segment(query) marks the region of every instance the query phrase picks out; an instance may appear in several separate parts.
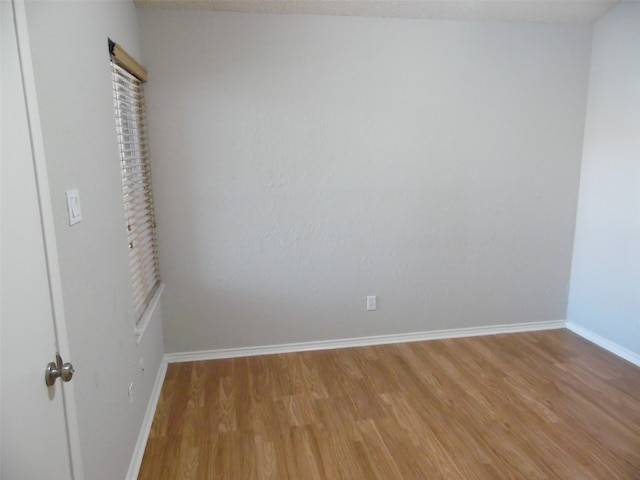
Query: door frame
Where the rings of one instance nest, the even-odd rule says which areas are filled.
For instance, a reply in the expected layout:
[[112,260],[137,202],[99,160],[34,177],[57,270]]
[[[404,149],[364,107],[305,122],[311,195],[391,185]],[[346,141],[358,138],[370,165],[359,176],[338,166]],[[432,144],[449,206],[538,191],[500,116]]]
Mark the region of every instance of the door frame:
[[[72,361],[65,317],[61,278],[48,177],[44,144],[41,127],[27,22],[27,15],[24,0],[11,0],[13,7],[14,21],[27,114],[31,142],[36,185],[42,230],[46,264],[55,335],[58,351],[65,361]],[[73,480],[84,480],[79,429],[73,384],[62,384],[62,395],[71,469]],[[44,381],[44,364],[43,366],[43,383]],[[51,352],[53,358],[56,352]]]

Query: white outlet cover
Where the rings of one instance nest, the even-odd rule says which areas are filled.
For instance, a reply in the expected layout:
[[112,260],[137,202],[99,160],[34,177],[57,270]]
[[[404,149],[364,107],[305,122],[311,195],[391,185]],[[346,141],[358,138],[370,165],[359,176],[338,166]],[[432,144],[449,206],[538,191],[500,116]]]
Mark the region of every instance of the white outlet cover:
[[133,409],[134,397],[134,385],[135,384],[131,383],[128,388],[128,396],[130,408]]
[[377,306],[376,304],[377,302],[377,297],[375,296],[367,296],[366,299],[366,307],[367,311],[371,311],[376,310]]

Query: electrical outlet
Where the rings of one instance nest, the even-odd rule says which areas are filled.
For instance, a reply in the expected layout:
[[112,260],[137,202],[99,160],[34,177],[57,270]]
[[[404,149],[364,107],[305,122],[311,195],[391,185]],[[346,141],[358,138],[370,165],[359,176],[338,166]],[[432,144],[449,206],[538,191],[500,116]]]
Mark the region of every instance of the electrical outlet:
[[128,397],[129,401],[130,409],[133,410],[134,394],[134,385],[135,384],[131,383],[128,388]]
[[375,296],[367,296],[366,299],[366,309],[367,311],[371,311],[376,310],[377,307],[376,302],[377,304],[377,297]]

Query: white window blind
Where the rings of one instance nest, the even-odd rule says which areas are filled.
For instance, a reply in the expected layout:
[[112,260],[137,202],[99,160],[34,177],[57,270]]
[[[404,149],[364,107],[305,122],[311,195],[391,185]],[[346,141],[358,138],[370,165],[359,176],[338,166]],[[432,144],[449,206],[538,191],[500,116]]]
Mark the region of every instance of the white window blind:
[[139,321],[160,283],[159,267],[150,169],[144,94],[142,82],[123,67],[112,57],[113,98],[116,120],[116,126],[119,148],[125,212],[129,246],[129,258],[136,319]]

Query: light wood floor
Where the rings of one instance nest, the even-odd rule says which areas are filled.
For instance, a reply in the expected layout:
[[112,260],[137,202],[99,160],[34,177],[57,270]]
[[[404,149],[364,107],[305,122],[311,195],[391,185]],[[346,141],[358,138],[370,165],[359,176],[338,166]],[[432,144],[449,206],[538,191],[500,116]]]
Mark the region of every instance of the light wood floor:
[[551,331],[435,341],[176,364],[170,364],[138,479],[275,479],[282,480],[329,479],[421,479],[498,480],[503,479],[640,480],[640,369],[564,330]]

